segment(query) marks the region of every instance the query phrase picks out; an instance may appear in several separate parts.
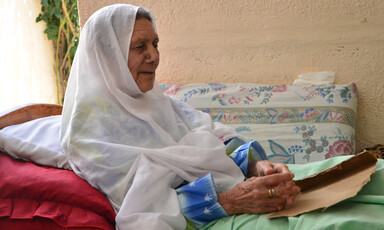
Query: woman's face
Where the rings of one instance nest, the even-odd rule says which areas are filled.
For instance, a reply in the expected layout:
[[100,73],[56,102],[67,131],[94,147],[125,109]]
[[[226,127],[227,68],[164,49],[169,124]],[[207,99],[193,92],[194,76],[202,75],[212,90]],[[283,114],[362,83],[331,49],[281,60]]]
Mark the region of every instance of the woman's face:
[[154,30],[152,23],[148,20],[144,18],[140,18],[135,21],[135,23],[130,45],[128,61],[128,67],[136,83],[140,90],[144,93],[152,89],[154,84],[155,76],[155,71],[159,63],[159,52],[157,48],[159,40],[158,36]]

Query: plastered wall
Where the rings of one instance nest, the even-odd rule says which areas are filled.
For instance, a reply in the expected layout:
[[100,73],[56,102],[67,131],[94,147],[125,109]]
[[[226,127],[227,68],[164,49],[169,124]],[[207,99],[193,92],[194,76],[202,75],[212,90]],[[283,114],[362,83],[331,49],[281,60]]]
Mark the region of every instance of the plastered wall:
[[233,82],[249,82],[265,84],[291,84],[298,74],[328,70],[336,72],[336,84],[355,82],[359,88],[360,96],[356,132],[357,150],[384,142],[384,1],[378,0],[239,0],[131,0],[127,1],[105,0],[79,0],[80,23],[84,24],[88,17],[97,9],[103,6],[115,3],[127,3],[144,6],[151,10],[156,20],[160,43],[161,62],[157,72],[157,78],[160,83]]
[[0,48],[1,52],[0,59],[0,111],[4,111],[14,107],[30,103],[57,103],[57,96],[54,67],[54,51],[52,42],[48,40],[43,32],[46,27],[45,22],[36,23],[35,21],[40,12],[41,4],[41,0],[0,0]]

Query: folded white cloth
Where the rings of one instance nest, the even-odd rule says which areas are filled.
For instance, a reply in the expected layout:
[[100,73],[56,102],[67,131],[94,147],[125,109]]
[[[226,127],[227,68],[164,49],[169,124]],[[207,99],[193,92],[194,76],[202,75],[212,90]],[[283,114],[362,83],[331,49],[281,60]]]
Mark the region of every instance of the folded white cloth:
[[331,71],[325,71],[321,72],[314,72],[302,74],[301,73],[298,77],[293,83],[293,85],[304,86],[313,86],[330,85],[334,83],[335,79],[335,73]]

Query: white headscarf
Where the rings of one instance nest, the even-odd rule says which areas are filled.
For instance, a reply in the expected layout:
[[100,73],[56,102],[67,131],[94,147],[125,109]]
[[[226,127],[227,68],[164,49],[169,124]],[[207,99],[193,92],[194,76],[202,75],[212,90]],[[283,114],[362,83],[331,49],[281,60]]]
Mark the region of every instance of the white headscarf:
[[244,179],[241,171],[225,153],[225,145],[218,139],[235,135],[232,130],[222,125],[213,123],[209,115],[193,109],[181,103],[172,100],[163,94],[157,82],[151,91],[143,94],[136,84],[127,66],[130,43],[138,7],[120,4],[102,8],[91,16],[83,28],[68,84],[64,105],[61,130],[61,144],[74,171],[105,194],[117,212],[116,223],[118,229],[184,229],[185,221],[180,212],[175,188],[184,180],[192,181],[211,172],[220,192],[229,189]]

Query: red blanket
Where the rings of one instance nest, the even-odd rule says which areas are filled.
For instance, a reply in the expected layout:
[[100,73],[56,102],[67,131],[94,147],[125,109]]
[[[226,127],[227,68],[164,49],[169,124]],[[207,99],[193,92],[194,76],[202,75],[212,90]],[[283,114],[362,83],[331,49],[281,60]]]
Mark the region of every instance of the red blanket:
[[15,160],[4,154],[0,154],[0,229],[110,229],[114,229],[115,213],[105,196],[71,171],[37,165],[33,163]]

